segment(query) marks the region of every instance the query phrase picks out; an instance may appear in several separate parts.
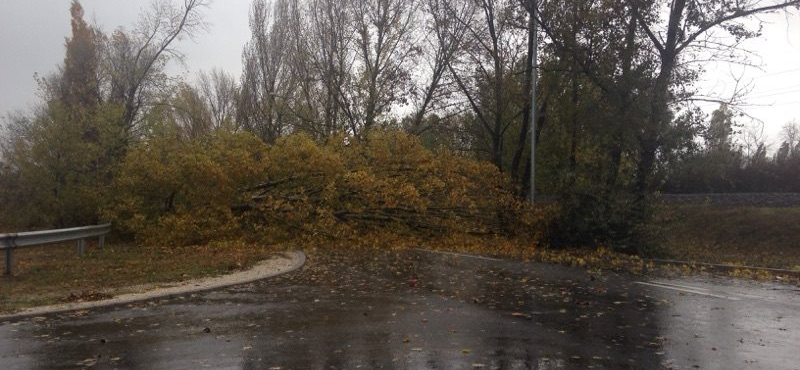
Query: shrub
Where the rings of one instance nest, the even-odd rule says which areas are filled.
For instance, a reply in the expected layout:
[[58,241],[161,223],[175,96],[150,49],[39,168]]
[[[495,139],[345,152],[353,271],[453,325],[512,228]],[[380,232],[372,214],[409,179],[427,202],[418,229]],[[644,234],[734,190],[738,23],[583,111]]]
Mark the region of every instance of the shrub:
[[243,190],[263,177],[263,159],[266,147],[260,140],[249,134],[219,132],[203,138],[191,141],[182,141],[169,134],[154,138],[133,147],[127,154],[113,183],[115,197],[104,213],[119,231],[136,237],[148,243],[164,243],[182,245],[201,243],[217,238],[228,237],[240,231],[230,205],[244,202]]
[[550,246],[562,247],[610,246],[616,252],[631,254],[647,255],[655,252],[655,240],[658,236],[658,225],[652,224],[654,212],[654,204],[649,198],[638,202],[634,195],[627,192],[603,189],[602,187],[596,187],[590,191],[585,189],[575,190],[562,196],[560,202],[561,212],[554,220],[550,240]]

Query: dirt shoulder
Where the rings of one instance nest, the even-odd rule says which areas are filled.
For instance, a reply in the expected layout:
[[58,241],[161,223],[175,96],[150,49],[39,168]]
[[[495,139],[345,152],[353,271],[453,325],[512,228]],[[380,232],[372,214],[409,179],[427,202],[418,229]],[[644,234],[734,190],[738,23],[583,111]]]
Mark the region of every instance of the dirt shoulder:
[[8,320],[23,317],[33,316],[122,304],[157,298],[161,298],[221,288],[234,285],[247,283],[287,273],[299,269],[305,262],[306,258],[304,253],[300,251],[279,253],[267,260],[261,261],[249,269],[220,276],[196,279],[174,283],[142,285],[112,289],[104,293],[112,298],[91,301],[57,304],[30,308],[7,315],[0,315],[0,321]]
[[18,250],[14,254],[12,276],[0,276],[0,313],[16,312],[26,308],[109,298],[109,292],[126,287],[160,285],[227,274],[248,269],[260,262],[271,258],[277,253],[295,248],[287,245],[268,245],[239,241],[223,241],[201,245],[178,247],[166,245],[162,246],[151,246],[111,241],[103,248],[98,247],[95,240],[90,242],[84,255],[77,255],[75,243],[70,243]]

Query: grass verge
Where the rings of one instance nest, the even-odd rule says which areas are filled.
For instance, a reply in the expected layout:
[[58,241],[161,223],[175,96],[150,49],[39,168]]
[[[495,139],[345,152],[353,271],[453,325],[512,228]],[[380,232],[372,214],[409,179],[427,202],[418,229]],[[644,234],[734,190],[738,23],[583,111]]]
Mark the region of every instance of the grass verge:
[[30,307],[50,304],[107,298],[114,294],[115,290],[136,285],[161,284],[218,275],[250,267],[257,262],[268,258],[280,249],[276,246],[267,247],[235,241],[198,246],[178,247],[148,247],[127,243],[108,244],[102,250],[90,242],[83,256],[77,255],[75,244],[69,243],[14,251],[14,276],[0,276],[0,312],[11,312]]
[[718,207],[694,205],[690,206],[672,206],[665,209],[665,226],[664,239],[661,244],[665,257],[688,261],[776,268],[800,271],[800,207],[782,208],[754,207]]

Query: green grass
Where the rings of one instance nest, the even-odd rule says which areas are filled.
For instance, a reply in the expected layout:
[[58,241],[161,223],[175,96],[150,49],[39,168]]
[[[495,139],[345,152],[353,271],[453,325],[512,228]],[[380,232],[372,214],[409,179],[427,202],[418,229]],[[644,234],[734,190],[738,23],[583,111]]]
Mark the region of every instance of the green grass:
[[[277,247],[266,247],[238,242],[227,242],[203,246],[181,247],[144,247],[133,244],[119,243],[108,244],[103,250],[91,242],[83,256],[77,255],[75,244],[71,243],[14,251],[13,276],[0,276],[0,312],[9,312],[28,307],[64,302],[72,298],[90,296],[98,292],[112,292],[116,289],[137,285],[173,282],[202,277],[217,275],[248,267],[261,260],[268,258],[277,251]],[[0,256],[0,261],[4,264],[4,256]]]
[[667,257],[698,262],[723,263],[800,270],[800,207],[784,208],[746,207],[675,206],[665,209],[666,220],[664,238],[661,244]]

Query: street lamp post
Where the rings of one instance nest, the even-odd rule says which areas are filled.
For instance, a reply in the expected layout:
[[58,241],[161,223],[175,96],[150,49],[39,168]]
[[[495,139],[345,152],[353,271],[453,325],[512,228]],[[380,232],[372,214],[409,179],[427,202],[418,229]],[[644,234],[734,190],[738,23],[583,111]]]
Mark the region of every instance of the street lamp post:
[[535,159],[536,137],[536,95],[538,71],[538,37],[536,17],[538,4],[536,0],[530,0],[532,1],[529,19],[529,28],[533,38],[532,47],[530,51],[533,55],[531,59],[531,91],[530,116],[531,120],[530,131],[531,146],[530,161],[530,186],[529,203],[535,204]]

